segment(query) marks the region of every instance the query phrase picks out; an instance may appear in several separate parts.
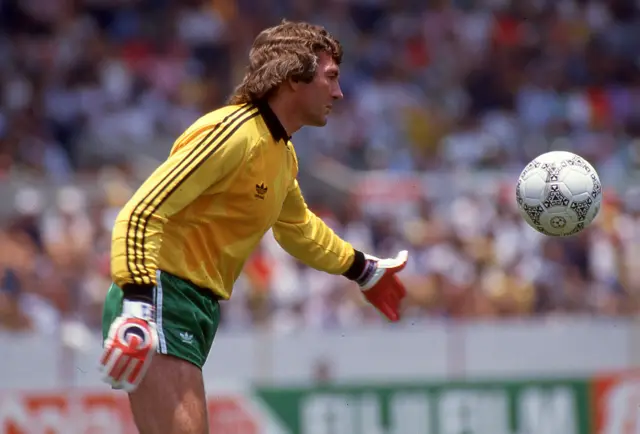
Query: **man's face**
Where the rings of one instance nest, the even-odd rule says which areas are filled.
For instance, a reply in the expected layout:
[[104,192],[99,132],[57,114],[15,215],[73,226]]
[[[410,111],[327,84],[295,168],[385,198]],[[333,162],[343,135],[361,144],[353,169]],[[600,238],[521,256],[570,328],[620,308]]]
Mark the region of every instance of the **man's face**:
[[303,124],[310,126],[316,126],[320,127],[326,125],[328,116],[331,111],[334,102],[343,98],[343,95],[339,83],[339,67],[328,53],[323,52],[318,55],[318,67],[313,81],[309,83],[302,83],[298,88],[298,95]]

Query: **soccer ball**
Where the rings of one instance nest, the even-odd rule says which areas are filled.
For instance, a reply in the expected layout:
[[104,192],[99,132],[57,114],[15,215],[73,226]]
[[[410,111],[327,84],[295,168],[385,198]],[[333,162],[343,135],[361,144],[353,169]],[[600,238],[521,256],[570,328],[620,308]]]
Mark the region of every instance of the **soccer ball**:
[[516,191],[517,205],[522,216],[529,225],[541,233],[550,236],[571,236],[579,233],[592,223],[600,210],[602,198],[602,189],[599,177],[595,169],[583,158],[570,152],[554,151],[540,155],[528,164],[521,173],[517,182]]

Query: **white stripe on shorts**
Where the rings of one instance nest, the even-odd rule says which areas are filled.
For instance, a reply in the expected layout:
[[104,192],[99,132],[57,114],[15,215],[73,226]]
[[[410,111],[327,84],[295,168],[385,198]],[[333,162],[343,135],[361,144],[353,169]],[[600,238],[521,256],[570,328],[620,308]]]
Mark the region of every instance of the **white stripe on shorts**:
[[158,352],[162,354],[167,354],[167,349],[165,336],[163,328],[163,292],[161,278],[161,271],[157,269],[156,274],[156,292],[155,297],[156,319],[156,323],[159,341]]

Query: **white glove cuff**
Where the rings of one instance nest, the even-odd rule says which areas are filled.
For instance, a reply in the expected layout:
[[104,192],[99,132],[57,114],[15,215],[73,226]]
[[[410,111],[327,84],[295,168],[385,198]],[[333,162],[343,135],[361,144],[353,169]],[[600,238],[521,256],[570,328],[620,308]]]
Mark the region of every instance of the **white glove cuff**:
[[153,306],[147,303],[141,302],[139,301],[123,300],[122,314],[128,316],[142,319],[146,321],[151,321],[153,318]]

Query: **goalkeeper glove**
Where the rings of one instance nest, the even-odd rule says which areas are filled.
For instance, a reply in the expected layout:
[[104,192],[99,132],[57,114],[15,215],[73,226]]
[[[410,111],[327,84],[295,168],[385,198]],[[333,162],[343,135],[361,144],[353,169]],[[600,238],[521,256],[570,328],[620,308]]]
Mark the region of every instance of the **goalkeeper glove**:
[[122,313],[111,325],[104,347],[99,369],[103,380],[115,389],[123,389],[128,392],[135,390],[142,380],[157,349],[158,343],[158,336],[155,324],[152,320],[153,316],[153,308],[151,304],[140,301],[135,301],[124,299]]
[[[381,259],[371,255],[356,252],[356,258],[351,270],[344,274],[357,282],[366,300],[390,320],[394,322],[399,321],[400,317],[400,304],[402,300],[406,295],[406,289],[402,283],[395,274],[401,271],[405,266],[408,259],[408,251],[401,251],[395,258]],[[359,274],[356,278],[353,273],[354,269],[359,270]]]

